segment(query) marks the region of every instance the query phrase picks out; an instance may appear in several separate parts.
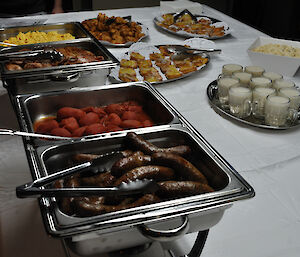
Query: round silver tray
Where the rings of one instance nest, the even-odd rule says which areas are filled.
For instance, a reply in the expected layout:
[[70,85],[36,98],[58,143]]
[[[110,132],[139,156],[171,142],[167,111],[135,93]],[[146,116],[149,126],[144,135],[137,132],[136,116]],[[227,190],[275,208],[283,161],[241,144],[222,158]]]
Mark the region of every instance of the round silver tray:
[[[179,80],[190,76],[198,72],[204,68],[209,64],[210,60],[210,55],[205,53],[202,53],[198,55],[200,55],[203,57],[208,59],[207,63],[206,63],[199,67],[197,67],[197,70],[184,74],[180,77],[172,79],[168,79],[163,77],[163,79],[162,81],[154,82],[148,82],[153,85],[155,85],[170,82]],[[118,74],[118,71],[119,67],[116,67],[112,69],[109,75],[109,78],[114,82],[118,83],[122,83],[124,82],[120,80],[117,74]],[[160,46],[166,46],[168,45],[152,45],[152,46],[157,48]],[[129,55],[129,51],[124,54],[124,56]],[[169,44],[168,46],[175,46]],[[156,68],[159,70],[159,69],[157,66]],[[164,76],[161,72],[160,74]]]
[[[163,16],[158,16],[153,19],[154,23],[158,28],[163,30],[169,33],[179,36],[187,38],[192,37],[202,38],[209,39],[218,39],[223,38],[230,34],[231,34],[231,30],[228,25],[228,24],[222,21],[215,18],[203,15],[193,15],[198,19],[203,18],[207,18],[211,20],[213,24],[221,22],[227,27],[223,29],[225,34],[222,36],[216,36],[210,37],[206,35],[203,35],[194,33],[190,33],[183,30],[175,31],[173,31],[158,24],[161,22],[162,18],[161,17]],[[179,13],[169,13],[174,15],[174,16]]]
[[243,119],[237,117],[233,115],[229,112],[229,109],[222,109],[221,105],[217,96],[218,90],[217,81],[215,80],[208,85],[207,90],[207,95],[210,103],[213,108],[216,112],[222,116],[223,115],[232,119],[239,122],[252,126],[266,129],[283,130],[284,130],[296,127],[300,125],[300,121],[298,119],[297,121],[293,123],[289,122],[284,125],[286,126],[278,126],[280,127],[274,126],[266,125],[262,119],[258,119],[251,115],[250,116]]

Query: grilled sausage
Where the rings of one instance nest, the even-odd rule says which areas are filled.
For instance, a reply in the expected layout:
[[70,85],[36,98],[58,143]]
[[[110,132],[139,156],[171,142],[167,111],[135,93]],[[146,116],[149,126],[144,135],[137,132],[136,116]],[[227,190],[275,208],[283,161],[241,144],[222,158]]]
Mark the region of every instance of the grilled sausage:
[[[102,187],[111,186],[115,180],[115,177],[110,174],[110,172],[107,172],[103,173],[97,174],[93,176],[83,177],[81,177],[81,180],[84,185]],[[84,175],[83,173],[82,175]]]
[[150,194],[146,194],[135,201],[131,203],[125,204],[127,203],[121,203],[117,205],[93,204],[83,198],[76,199],[75,204],[78,212],[80,216],[84,217],[89,216],[97,215],[110,212],[117,211],[125,209],[132,208],[148,204],[154,203],[159,201],[159,199],[157,196]]
[[59,125],[57,121],[53,119],[50,120],[40,121],[38,121],[38,123],[36,125],[35,131],[38,133],[50,133],[51,130],[55,128],[59,128]]
[[[58,200],[60,208],[60,210],[64,213],[68,215],[70,215],[74,214],[74,199],[76,198],[70,197],[63,197]],[[80,186],[80,182],[77,176],[72,176],[70,177],[65,179],[63,183],[63,187],[70,188],[75,188]],[[62,180],[57,180],[59,181],[55,183],[55,185],[58,189],[61,186]]]
[[57,118],[60,120],[66,118],[73,117],[77,119],[75,120],[80,120],[85,114],[85,112],[79,109],[70,107],[61,107],[57,112]]
[[191,150],[189,146],[183,145],[167,148],[160,148],[145,140],[140,136],[133,132],[129,132],[126,136],[130,145],[132,144],[135,148],[142,151],[146,154],[150,155],[154,153],[160,152],[169,153],[174,153],[180,155],[184,155],[188,154]]
[[174,177],[174,171],[170,168],[165,167],[161,166],[147,165],[149,166],[144,166],[138,167],[129,171],[120,177],[115,183],[116,186],[120,185],[123,182],[128,183],[126,182],[133,181],[138,179],[142,180],[143,179],[153,179],[157,181],[168,180]]
[[203,193],[212,192],[214,191],[209,185],[198,182],[192,181],[166,181],[162,182],[158,182],[159,186],[159,190],[155,193],[162,198],[176,198],[183,197],[200,194]]
[[112,167],[111,172],[113,176],[119,177],[123,175],[124,173],[137,167],[148,165],[151,163],[151,156],[147,155],[145,155],[140,151],[136,151],[138,152],[134,152],[133,155],[126,157],[122,158],[115,163],[114,164]]
[[177,172],[179,175],[188,180],[197,181],[202,183],[207,184],[207,180],[205,176],[191,163],[182,157],[178,155],[170,153],[165,153],[161,152],[159,153],[154,153],[152,156],[152,161],[154,164],[161,165],[173,168],[175,172]]

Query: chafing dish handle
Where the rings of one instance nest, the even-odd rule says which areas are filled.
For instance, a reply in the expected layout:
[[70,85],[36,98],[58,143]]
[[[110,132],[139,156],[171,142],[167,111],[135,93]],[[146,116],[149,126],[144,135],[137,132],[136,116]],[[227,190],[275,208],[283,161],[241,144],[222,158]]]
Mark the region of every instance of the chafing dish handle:
[[74,73],[63,75],[62,74],[56,75],[51,76],[51,80],[53,81],[64,82],[73,82],[77,81],[80,77],[80,72],[76,72]]
[[172,241],[178,239],[184,235],[185,234],[186,234],[189,228],[189,221],[187,216],[182,216],[184,217],[181,217],[183,222],[179,227],[165,231],[158,230],[150,228],[143,224],[138,226],[139,231],[146,237],[152,240],[156,241],[165,242]]

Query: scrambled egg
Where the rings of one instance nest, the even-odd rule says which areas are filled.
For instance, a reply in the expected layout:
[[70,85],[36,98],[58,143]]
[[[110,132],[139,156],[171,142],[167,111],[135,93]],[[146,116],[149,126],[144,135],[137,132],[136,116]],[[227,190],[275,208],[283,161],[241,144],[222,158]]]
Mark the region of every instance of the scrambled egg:
[[38,43],[42,43],[46,42],[57,41],[74,39],[76,38],[69,33],[61,34],[60,34],[56,31],[51,31],[47,33],[46,32],[32,31],[34,32],[30,32],[24,33],[20,32],[16,37],[11,37],[3,42],[12,44],[21,45],[22,45]]

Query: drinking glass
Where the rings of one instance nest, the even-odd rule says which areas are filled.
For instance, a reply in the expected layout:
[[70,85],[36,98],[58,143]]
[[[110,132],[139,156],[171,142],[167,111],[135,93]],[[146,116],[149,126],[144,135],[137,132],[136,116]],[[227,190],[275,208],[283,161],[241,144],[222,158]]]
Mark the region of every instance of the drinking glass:
[[218,95],[221,106],[224,108],[228,106],[228,96],[229,90],[232,86],[233,87],[239,86],[239,80],[237,79],[232,78],[228,77],[222,77],[222,76],[217,80],[218,88]]
[[249,87],[249,84],[252,77],[252,74],[245,72],[235,72],[232,74],[232,78],[236,78],[240,80],[240,85],[245,87]]
[[268,125],[279,127],[279,126],[283,126],[288,122],[286,121],[291,120],[293,122],[295,121],[297,117],[297,113],[294,109],[290,109],[290,100],[288,97],[282,96],[269,95],[266,99],[265,108],[265,123]]
[[234,72],[241,72],[243,71],[243,67],[241,65],[235,64],[225,64],[224,66],[223,64],[222,70],[222,74],[231,76]]
[[268,95],[276,95],[276,90],[273,88],[257,87],[253,90],[252,107],[252,112],[255,118],[264,118],[264,112],[265,102]]
[[263,77],[253,77],[252,79],[251,77],[250,84],[250,88],[253,89],[257,87],[271,87],[272,85],[272,81],[270,79]]
[[280,96],[282,96],[289,97],[290,101],[290,108],[298,111],[299,110],[300,102],[300,91],[295,88],[280,88],[278,94]]
[[231,113],[235,116],[240,118],[244,118],[250,115],[251,113],[251,107],[252,91],[248,88],[247,88],[239,86],[237,87],[231,87],[229,90],[229,107],[230,113]]

